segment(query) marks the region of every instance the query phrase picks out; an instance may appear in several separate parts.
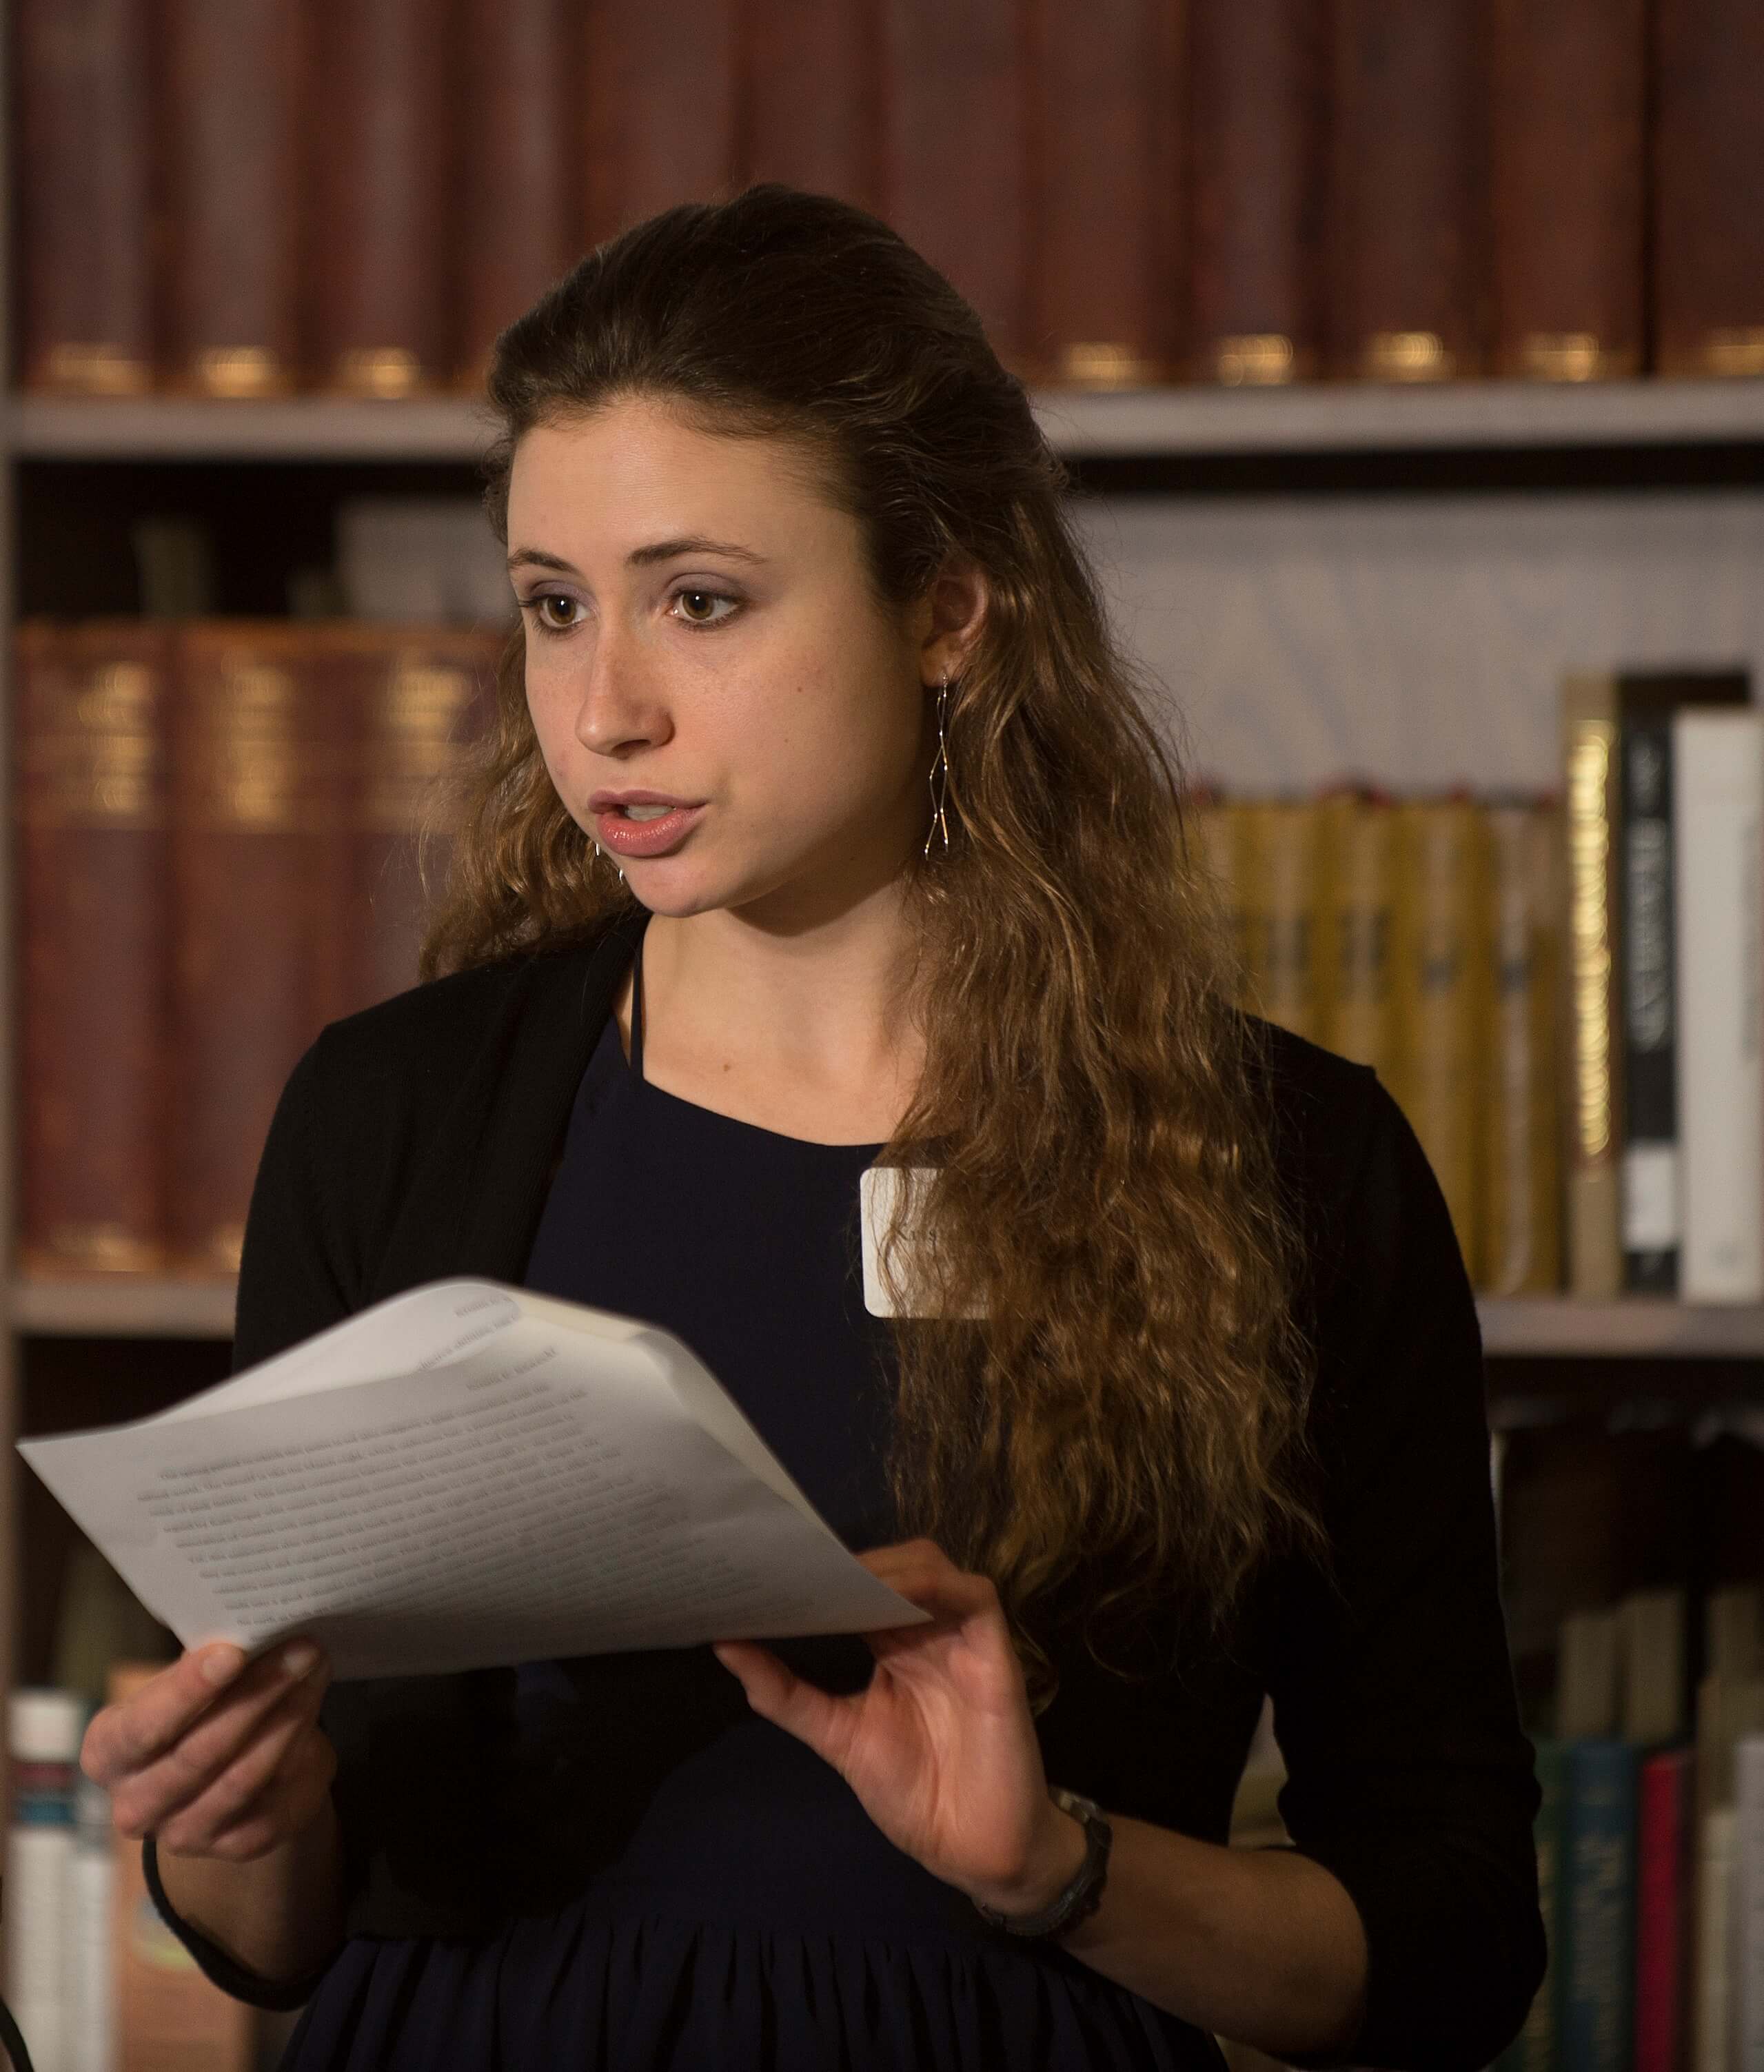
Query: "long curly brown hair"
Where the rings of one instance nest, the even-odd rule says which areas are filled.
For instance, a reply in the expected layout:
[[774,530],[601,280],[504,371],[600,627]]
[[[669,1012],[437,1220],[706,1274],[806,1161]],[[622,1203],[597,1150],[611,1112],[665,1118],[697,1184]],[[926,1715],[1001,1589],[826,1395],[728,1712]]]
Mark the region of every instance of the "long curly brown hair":
[[[1042,1702],[1052,1685],[1036,1613],[1077,1594],[1089,1641],[1155,1607],[1157,1629],[1193,1608],[1219,1634],[1264,1561],[1287,1545],[1328,1554],[1309,1481],[1311,1355],[1297,1317],[1301,1243],[1277,1190],[1266,1099],[1252,1071],[1260,1028],[1230,1006],[1223,919],[1190,849],[1180,768],[1144,714],[1157,689],[1116,642],[1064,505],[1071,480],[968,305],[882,220],[833,199],[764,183],[722,203],[676,206],[597,249],[499,339],[488,391],[504,430],[490,457],[487,504],[502,539],[514,448],[524,432],[631,396],[660,399],[705,432],[775,442],[860,528],[875,595],[897,609],[920,597],[949,557],[978,564],[988,588],[984,625],[948,701],[949,849],[911,861],[907,886],[927,1057],[921,1084],[880,1162],[920,1166],[934,1142],[937,1173],[915,1202],[918,1257],[939,1319],[895,1321],[898,1396],[891,1473],[902,1520],[999,1585]],[[559,800],[543,764],[526,703],[518,631],[500,669],[495,717],[466,786],[449,890],[425,944],[424,976],[587,939],[631,905],[631,894]]]

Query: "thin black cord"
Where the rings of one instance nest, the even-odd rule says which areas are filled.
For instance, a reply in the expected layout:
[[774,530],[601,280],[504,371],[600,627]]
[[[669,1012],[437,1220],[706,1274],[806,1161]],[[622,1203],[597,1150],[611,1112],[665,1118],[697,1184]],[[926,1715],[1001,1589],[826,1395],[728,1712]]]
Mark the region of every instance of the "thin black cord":
[[32,2062],[15,2020],[3,1998],[0,1996],[0,2043],[10,2058],[14,2072],[34,2072]]

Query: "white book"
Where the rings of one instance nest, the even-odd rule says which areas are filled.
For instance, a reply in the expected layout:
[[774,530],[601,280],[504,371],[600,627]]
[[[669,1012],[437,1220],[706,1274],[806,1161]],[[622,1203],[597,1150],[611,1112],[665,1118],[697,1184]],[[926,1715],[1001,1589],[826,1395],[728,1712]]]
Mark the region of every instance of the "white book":
[[1674,813],[1676,833],[1675,914],[1680,1018],[1677,1058],[1684,1194],[1680,1291],[1686,1301],[1764,1301],[1764,1048],[1760,1041],[1760,991],[1764,984],[1764,925],[1761,925],[1761,826],[1764,826],[1764,713],[1756,710],[1687,708],[1673,716]]
[[339,1679],[437,1673],[608,1651],[691,1646],[717,1639],[866,1632],[919,1622],[927,1616],[870,1573],[824,1523],[730,1396],[685,1345],[659,1326],[484,1280],[438,1281],[384,1301],[160,1415],[102,1430],[19,1441],[19,1450],[149,1609],[188,1646],[223,1638],[253,1651],[298,1632],[319,1639]]
[[1731,1804],[1712,1807],[1704,1817],[1696,1860],[1697,1906],[1696,1943],[1696,2072],[1734,2072],[1736,2062],[1731,1946],[1737,1811]]

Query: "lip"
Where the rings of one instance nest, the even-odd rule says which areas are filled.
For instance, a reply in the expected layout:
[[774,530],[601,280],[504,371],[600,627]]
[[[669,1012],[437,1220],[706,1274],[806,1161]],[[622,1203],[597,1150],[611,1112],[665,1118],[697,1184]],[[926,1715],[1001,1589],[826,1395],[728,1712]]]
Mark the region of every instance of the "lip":
[[[635,792],[621,795],[595,794],[590,804],[594,812],[596,837],[603,849],[620,857],[652,857],[666,853],[681,842],[705,812],[705,804],[678,804],[654,795]],[[625,819],[618,807],[626,804],[671,804],[675,808],[652,820],[637,823]]]

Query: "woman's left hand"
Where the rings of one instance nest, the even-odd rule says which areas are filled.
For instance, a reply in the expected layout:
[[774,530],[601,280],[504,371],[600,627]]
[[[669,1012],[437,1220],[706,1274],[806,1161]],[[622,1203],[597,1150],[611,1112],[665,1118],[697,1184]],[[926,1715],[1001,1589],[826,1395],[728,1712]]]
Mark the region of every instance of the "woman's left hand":
[[1051,1799],[1022,1675],[995,1587],[987,1577],[960,1571],[931,1540],[918,1540],[857,1556],[877,1577],[932,1616],[930,1622],[868,1635],[877,1668],[862,1692],[837,1696],[796,1676],[770,1651],[751,1641],[717,1643],[714,1654],[742,1682],[754,1711],[796,1735],[841,1774],[882,1833],[932,1873],[983,1903],[1009,1913],[1030,1913],[1049,1903],[1075,1873],[1085,1856],[1084,1830]]

